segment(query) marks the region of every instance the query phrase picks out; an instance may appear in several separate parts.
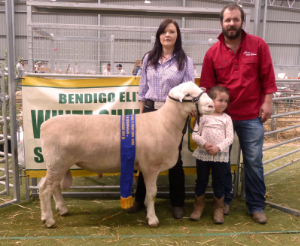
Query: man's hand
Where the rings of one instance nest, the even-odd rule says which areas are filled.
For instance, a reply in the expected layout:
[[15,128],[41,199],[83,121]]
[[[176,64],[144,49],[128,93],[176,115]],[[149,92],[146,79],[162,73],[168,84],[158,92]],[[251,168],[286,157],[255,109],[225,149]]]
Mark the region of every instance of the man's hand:
[[262,123],[264,123],[271,117],[272,113],[272,102],[273,94],[266,94],[265,97],[265,101],[262,105],[259,112],[259,117],[262,117],[261,120]]

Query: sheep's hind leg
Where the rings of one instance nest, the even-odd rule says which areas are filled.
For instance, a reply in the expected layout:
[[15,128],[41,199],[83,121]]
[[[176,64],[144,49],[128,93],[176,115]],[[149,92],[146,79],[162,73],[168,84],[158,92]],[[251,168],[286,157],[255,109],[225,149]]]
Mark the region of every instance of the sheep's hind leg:
[[146,191],[145,204],[147,208],[147,215],[148,223],[150,227],[158,227],[159,225],[159,221],[155,213],[154,203],[157,191],[157,187],[156,183],[158,175],[158,173],[144,173],[144,180],[146,188]]
[[52,227],[55,225],[55,221],[53,218],[53,213],[51,207],[51,198],[52,190],[53,186],[48,182],[48,177],[47,175],[44,181],[41,185],[39,189],[39,193],[41,208],[41,220],[45,223],[48,228]]
[[56,210],[59,211],[60,215],[67,215],[69,213],[68,210],[68,209],[64,201],[64,199],[61,192],[60,186],[59,182],[53,189],[53,197],[56,204]]

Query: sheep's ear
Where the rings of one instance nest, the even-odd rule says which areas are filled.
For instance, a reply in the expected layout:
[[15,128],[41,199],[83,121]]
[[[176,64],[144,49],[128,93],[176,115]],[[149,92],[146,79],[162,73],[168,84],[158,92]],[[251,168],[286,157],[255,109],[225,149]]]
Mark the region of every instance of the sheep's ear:
[[184,93],[178,91],[178,93],[177,91],[174,95],[174,98],[178,99],[181,103],[183,99],[187,93],[184,94]]
[[199,88],[204,92],[206,91],[206,88],[202,87]]

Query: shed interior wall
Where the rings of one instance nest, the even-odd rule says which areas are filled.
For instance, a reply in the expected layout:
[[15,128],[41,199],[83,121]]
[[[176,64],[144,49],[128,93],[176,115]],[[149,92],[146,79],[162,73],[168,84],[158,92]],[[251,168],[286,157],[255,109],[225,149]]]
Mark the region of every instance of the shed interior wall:
[[[300,69],[300,34],[299,30],[300,18],[300,1],[295,1],[291,9],[286,1],[276,0],[272,6],[268,6],[267,16],[266,35],[265,40],[269,45],[275,68],[275,70],[284,71],[290,76],[296,76]],[[122,26],[134,26],[157,27],[164,17],[160,16],[135,16],[96,14],[77,14],[67,13],[63,14],[47,13],[33,13],[33,22],[44,23],[50,23],[88,25],[101,25],[118,26],[122,30]],[[156,33],[140,33],[139,35],[126,32],[121,30],[111,32],[107,31],[96,32],[87,34],[93,37],[108,37],[112,35],[119,39],[119,46],[115,52],[118,61],[127,64],[130,70],[135,59],[142,58],[143,54],[151,48],[150,39]],[[15,29],[16,59],[21,56],[26,60],[28,56],[27,41],[27,14],[26,1],[22,0],[15,0]],[[181,7],[185,4],[186,7],[201,8],[215,8],[220,9],[227,3],[233,1],[181,0],[151,0],[151,6],[158,6]],[[190,28],[199,28],[218,29],[221,31],[218,18],[183,18],[174,16],[173,18],[178,22],[181,27]],[[190,57],[191,56],[195,63],[200,66],[206,51],[210,45],[188,44],[183,46]],[[65,0],[59,2],[98,3],[104,4],[146,6],[143,0],[130,0],[126,1],[120,0]],[[4,3],[0,3],[0,59],[4,58],[4,51],[7,47],[6,40],[6,31],[5,8]],[[254,1],[248,0],[240,1],[244,8],[251,9],[250,20],[250,26],[247,26],[247,31],[252,34],[255,12],[255,8]],[[207,41],[209,38],[216,39],[217,34],[203,35],[199,36],[190,34],[183,38],[193,40],[198,39]],[[101,55],[102,58],[108,58],[109,47],[106,43],[102,48]],[[82,43],[74,43],[69,44],[68,50],[72,53],[77,47],[82,47]],[[49,49],[49,43],[45,42],[40,45],[39,49]],[[132,34],[131,45],[123,40],[128,40]],[[264,0],[261,0],[262,5],[261,10],[263,13],[263,8]],[[41,55],[38,59],[46,58]],[[87,45],[96,45],[87,43]],[[79,31],[76,35],[80,35]],[[68,57],[66,53],[62,53]],[[80,52],[76,55],[80,56]],[[91,56],[96,55],[91,53]]]

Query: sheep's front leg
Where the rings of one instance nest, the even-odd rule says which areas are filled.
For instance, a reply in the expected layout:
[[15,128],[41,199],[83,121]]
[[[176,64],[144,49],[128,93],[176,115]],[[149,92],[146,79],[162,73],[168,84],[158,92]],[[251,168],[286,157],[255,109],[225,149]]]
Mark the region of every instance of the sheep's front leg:
[[144,177],[145,187],[146,185],[146,191],[145,204],[147,208],[147,215],[148,223],[150,227],[158,227],[159,225],[159,221],[155,213],[154,203],[157,192],[157,186],[156,182],[157,182],[158,173],[156,172],[146,172],[148,173],[143,173]]

